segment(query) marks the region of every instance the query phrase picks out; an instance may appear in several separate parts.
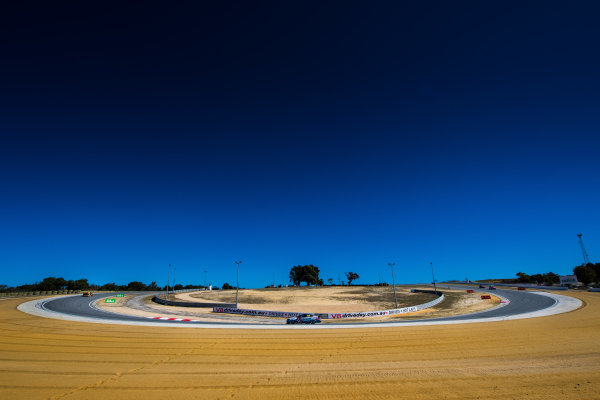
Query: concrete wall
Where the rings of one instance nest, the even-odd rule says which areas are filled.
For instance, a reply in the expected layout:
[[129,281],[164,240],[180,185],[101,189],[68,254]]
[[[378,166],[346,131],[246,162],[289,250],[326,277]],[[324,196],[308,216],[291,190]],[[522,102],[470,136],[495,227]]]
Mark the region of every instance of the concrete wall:
[[173,301],[162,299],[156,296],[151,299],[155,302],[162,305],[174,306],[185,307],[210,308],[219,307],[235,307],[235,304],[221,303],[197,303],[178,301]]

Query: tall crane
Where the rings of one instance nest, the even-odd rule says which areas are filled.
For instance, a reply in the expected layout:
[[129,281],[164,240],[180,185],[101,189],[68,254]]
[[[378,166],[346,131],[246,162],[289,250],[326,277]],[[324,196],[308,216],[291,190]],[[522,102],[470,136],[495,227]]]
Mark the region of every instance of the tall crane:
[[584,260],[584,265],[586,265],[590,263],[590,260],[588,255],[585,249],[582,238],[582,234],[577,234],[581,248]]

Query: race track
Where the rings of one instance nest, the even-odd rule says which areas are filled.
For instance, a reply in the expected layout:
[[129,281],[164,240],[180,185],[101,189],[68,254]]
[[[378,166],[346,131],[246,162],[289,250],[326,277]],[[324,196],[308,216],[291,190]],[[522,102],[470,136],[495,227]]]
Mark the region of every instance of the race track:
[[[404,321],[394,319],[384,322],[371,322],[367,321],[339,324],[331,324],[309,327],[313,329],[371,327],[387,327],[405,325],[423,325],[484,322],[535,317],[570,311],[578,308],[581,304],[578,300],[565,296],[543,292],[531,292],[498,289],[493,293],[508,301],[500,306],[481,312],[442,318]],[[275,328],[299,329],[297,326],[291,327],[285,325],[280,319],[265,323],[223,322],[186,322],[162,320],[150,320],[144,317],[132,316],[107,312],[94,306],[95,302],[105,297],[110,297],[115,294],[109,293],[88,298],[80,296],[70,296],[44,300],[37,303],[21,305],[20,310],[36,315],[53,318],[68,319],[83,322],[99,322],[103,323],[164,326],[169,325],[192,327],[233,327],[250,329]],[[449,286],[453,289],[464,289],[467,287],[455,286]],[[487,294],[487,290],[481,292]]]

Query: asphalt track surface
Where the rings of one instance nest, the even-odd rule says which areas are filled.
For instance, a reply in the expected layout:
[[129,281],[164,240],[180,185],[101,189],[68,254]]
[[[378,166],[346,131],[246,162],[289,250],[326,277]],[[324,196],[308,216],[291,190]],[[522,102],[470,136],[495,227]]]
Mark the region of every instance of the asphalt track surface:
[[[495,320],[513,317],[518,315],[541,311],[554,306],[557,302],[554,298],[531,292],[498,289],[492,292],[509,302],[485,311],[468,314],[439,318],[424,319],[421,321],[434,322],[458,323],[472,320],[485,321],[486,319]],[[50,299],[41,305],[43,309],[65,315],[116,322],[131,323],[142,322],[147,323],[150,319],[146,317],[131,316],[107,312],[94,307],[93,303],[106,297],[112,297],[117,293],[97,294],[92,297],[74,296]],[[256,322],[245,323],[217,322],[183,322],[163,320],[151,320],[153,322],[167,325],[182,324],[205,324],[238,327],[257,325]],[[399,325],[406,324],[414,324],[416,320],[403,321],[395,319],[388,322],[377,322],[376,325],[389,324]],[[344,327],[367,327],[376,323],[370,322],[343,323]],[[450,289],[473,289],[472,287],[452,286],[446,286]],[[482,293],[489,293],[488,290],[475,290]]]

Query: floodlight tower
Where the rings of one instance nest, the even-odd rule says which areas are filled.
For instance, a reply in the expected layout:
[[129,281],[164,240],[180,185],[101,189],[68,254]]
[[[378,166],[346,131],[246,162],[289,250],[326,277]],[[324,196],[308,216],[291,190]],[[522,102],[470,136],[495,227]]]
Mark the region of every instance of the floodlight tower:
[[585,249],[582,238],[582,234],[577,234],[577,235],[579,239],[579,243],[581,247],[582,252],[584,261],[584,265],[586,265],[590,263],[590,260],[588,255]]
[[171,264],[168,264],[168,276],[166,290],[165,296],[165,300],[169,299],[168,298],[169,289],[170,271]]
[[173,291],[175,294],[175,288],[174,288],[176,283],[175,279],[176,271],[176,266],[172,266],[174,267],[173,279],[172,284]]
[[239,265],[243,262],[241,261],[235,261],[235,264],[237,265],[237,269],[236,288],[236,310],[238,307],[238,302],[239,284]]
[[394,291],[395,303],[396,310],[398,308],[398,304],[396,291],[394,275],[394,269],[395,263],[389,262],[388,261],[388,266],[390,266],[392,271],[393,287]]
[[435,277],[434,272],[433,266],[431,261],[430,263],[432,274],[433,281],[434,287],[434,289],[437,296],[437,290]]

